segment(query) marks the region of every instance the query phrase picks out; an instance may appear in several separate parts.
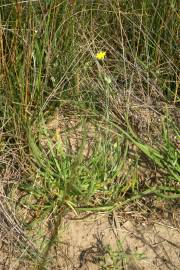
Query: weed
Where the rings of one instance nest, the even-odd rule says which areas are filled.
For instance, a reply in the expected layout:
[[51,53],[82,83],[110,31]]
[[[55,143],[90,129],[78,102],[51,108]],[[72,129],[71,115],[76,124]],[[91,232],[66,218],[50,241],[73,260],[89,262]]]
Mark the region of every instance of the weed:
[[[7,179],[2,184],[6,196],[11,198],[11,207],[16,209],[16,214],[27,233],[31,237],[43,254],[48,255],[48,242],[53,243],[58,231],[58,221],[71,210],[77,216],[80,212],[93,211],[109,211],[151,194],[166,199],[179,199],[180,195],[179,183],[180,175],[179,161],[180,157],[179,148],[178,112],[179,96],[179,17],[177,1],[108,1],[18,1],[14,2],[0,0],[0,80],[0,146],[2,179],[6,179],[5,174],[9,160],[13,160],[14,166],[19,173],[18,180],[13,180],[10,188]],[[54,120],[58,117],[56,125],[49,128],[50,119]],[[18,154],[14,157],[9,149],[16,149]],[[152,173],[155,181],[148,183]]]

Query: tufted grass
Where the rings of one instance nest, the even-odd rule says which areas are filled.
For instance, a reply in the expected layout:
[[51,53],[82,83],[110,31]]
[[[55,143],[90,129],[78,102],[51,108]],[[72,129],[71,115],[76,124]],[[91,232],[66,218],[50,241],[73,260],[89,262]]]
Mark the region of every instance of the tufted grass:
[[[11,198],[11,207],[16,209],[16,215],[23,227],[33,238],[34,243],[47,255],[56,235],[62,217],[72,210],[76,216],[82,212],[94,212],[111,211],[147,196],[156,196],[166,200],[175,200],[180,198],[179,180],[180,182],[179,151],[178,109],[179,103],[179,13],[177,1],[102,1],[30,1],[6,1],[0,0],[0,76],[1,80],[0,95],[0,149],[2,178],[8,167],[9,161],[13,159],[11,168],[17,175],[10,183],[5,179],[2,184],[5,197]],[[55,127],[49,128],[47,124],[53,122],[57,114],[62,118]],[[105,60],[97,60],[95,56],[99,51],[106,51]],[[80,140],[73,139],[76,145],[73,149],[71,139],[77,131]],[[89,156],[83,153],[88,146],[90,150]],[[143,114],[148,107],[148,116]],[[43,269],[44,261],[39,266]],[[68,123],[74,122],[71,128]],[[90,125],[93,132],[91,136]],[[155,117],[149,115],[155,113]],[[144,123],[143,128],[139,127]]]

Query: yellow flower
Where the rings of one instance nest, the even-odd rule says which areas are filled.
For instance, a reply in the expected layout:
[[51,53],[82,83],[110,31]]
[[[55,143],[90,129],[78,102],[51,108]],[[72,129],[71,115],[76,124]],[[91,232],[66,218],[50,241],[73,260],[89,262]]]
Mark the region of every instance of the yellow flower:
[[96,54],[96,59],[100,60],[104,60],[105,56],[106,56],[106,52],[104,51],[100,51],[100,52]]

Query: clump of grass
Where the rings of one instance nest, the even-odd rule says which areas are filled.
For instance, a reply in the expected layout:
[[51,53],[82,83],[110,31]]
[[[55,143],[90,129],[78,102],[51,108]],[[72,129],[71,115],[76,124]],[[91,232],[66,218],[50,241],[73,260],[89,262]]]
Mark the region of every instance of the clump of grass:
[[[179,25],[178,4],[173,1],[160,2],[147,0],[137,3],[133,1],[97,1],[93,3],[82,1],[33,1],[5,2],[1,0],[0,7],[0,59],[1,63],[0,72],[1,83],[0,94],[0,139],[2,132],[3,138],[0,151],[3,156],[6,147],[15,147],[19,155],[18,169],[21,173],[21,180],[9,189],[7,194],[17,206],[17,214],[23,225],[34,233],[38,247],[45,247],[45,254],[48,249],[47,242],[55,237],[62,217],[69,211],[73,211],[76,215],[80,212],[93,211],[108,211],[147,195],[154,194],[165,199],[176,199],[180,197],[179,180],[179,151],[177,147],[179,139],[177,109],[179,99],[178,38]],[[46,124],[56,111],[70,119],[70,115],[75,115],[78,120],[78,127],[75,125],[72,129],[62,130],[57,127],[50,131]],[[141,166],[145,164],[152,164],[152,169],[160,175],[153,186],[148,183],[141,183]],[[69,141],[79,126],[81,141],[73,152]],[[95,130],[89,156],[84,155],[84,150],[89,142],[89,122]],[[46,146],[41,145],[40,135],[45,138]],[[104,52],[105,57],[97,58],[97,52]],[[38,231],[38,227],[45,220],[45,226]],[[56,134],[54,143],[51,133]],[[62,142],[61,137],[67,138]],[[8,184],[3,183],[5,189]]]

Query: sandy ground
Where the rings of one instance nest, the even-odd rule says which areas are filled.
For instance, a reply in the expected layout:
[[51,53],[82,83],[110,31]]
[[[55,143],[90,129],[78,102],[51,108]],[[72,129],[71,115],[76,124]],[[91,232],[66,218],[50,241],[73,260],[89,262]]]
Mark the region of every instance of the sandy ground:
[[[64,232],[62,232],[62,242],[57,251],[56,255],[59,260],[59,265],[54,265],[48,269],[80,269],[85,270],[112,269],[112,262],[105,252],[107,245],[110,245],[115,254],[120,254],[123,258],[119,264],[117,269],[140,270],[138,269],[149,270],[156,270],[180,269],[180,231],[174,227],[163,223],[145,224],[136,224],[131,221],[127,221],[120,226],[119,218],[115,212],[111,218],[111,219],[106,215],[92,216],[85,220],[72,220],[64,223]],[[102,264],[101,257],[105,259],[104,264],[108,268],[102,268]],[[121,248],[117,249],[117,239],[121,244]]]
[[[52,250],[45,269],[50,270],[102,270],[106,269],[125,270],[175,270],[180,269],[180,230],[164,220],[161,221],[145,222],[138,223],[132,220],[122,221],[121,217],[115,212],[111,215],[104,214],[92,215],[82,220],[69,219],[72,217],[65,218],[59,232],[59,240],[56,245]],[[22,270],[29,269],[33,270],[38,269],[32,263],[28,263],[22,253],[20,257],[14,250],[12,244],[4,245],[5,236],[1,235],[0,248],[0,270]],[[114,254],[111,258],[106,249],[110,244],[110,255]]]

